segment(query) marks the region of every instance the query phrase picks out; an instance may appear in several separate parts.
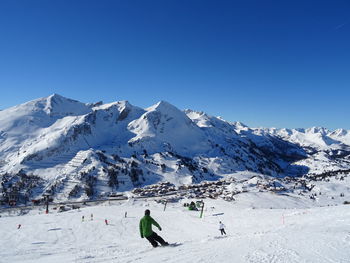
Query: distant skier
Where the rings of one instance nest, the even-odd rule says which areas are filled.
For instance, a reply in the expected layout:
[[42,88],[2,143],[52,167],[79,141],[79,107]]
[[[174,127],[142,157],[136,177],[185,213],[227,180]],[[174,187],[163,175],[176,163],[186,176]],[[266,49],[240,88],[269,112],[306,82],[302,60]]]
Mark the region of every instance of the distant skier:
[[153,247],[157,247],[159,242],[162,246],[166,246],[170,244],[169,243],[164,241],[162,237],[160,237],[157,233],[153,232],[152,227],[152,225],[154,225],[161,231],[162,229],[158,223],[150,216],[150,210],[146,209],[148,210],[145,210],[145,216],[140,220],[139,227],[141,238],[145,238],[151,243]]
[[82,217],[82,222],[84,222],[84,214]]
[[225,234],[226,236],[226,233],[224,229],[225,227],[225,226],[220,220],[219,225],[219,229],[221,233],[221,235]]

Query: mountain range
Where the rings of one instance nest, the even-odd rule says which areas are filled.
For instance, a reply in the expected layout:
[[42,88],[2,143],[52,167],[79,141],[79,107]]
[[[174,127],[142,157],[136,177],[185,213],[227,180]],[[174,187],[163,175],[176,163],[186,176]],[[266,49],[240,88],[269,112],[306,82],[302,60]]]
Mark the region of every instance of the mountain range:
[[55,94],[47,97],[38,99],[0,111],[0,190],[4,193],[15,186],[23,200],[28,200],[49,192],[58,200],[95,198],[113,192],[121,192],[166,180],[176,185],[198,183],[206,180],[213,181],[247,171],[272,178],[300,177],[350,169],[350,131],[342,129],[331,131],[325,128],[316,127],[304,129],[251,128],[239,122],[231,122],[193,110],[181,110],[167,102],[163,101],[145,109],[132,105],[127,101],[119,101],[111,103],[84,103]]

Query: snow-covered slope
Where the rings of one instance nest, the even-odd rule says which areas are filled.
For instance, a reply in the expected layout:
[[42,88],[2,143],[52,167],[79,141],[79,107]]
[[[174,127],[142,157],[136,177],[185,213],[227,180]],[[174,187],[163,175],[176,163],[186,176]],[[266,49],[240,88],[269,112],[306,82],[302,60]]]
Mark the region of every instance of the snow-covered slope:
[[115,102],[107,104],[100,103],[90,104],[83,103],[54,94],[53,95],[0,111],[0,172],[2,200],[7,203],[12,195],[19,203],[39,197],[47,191],[57,200],[97,198],[112,192],[131,190],[135,187],[142,186],[166,180],[177,185],[193,183],[227,177],[239,171],[249,171],[278,178],[301,176],[311,173],[320,174],[334,170],[346,170],[350,168],[350,131],[338,130],[332,132],[322,128],[300,129],[252,129],[239,122],[230,123],[220,118],[191,110],[182,111],[167,102],[162,101],[146,109],[142,109],[124,101]]
[[327,129],[318,127],[314,127],[307,129],[273,129],[275,128],[267,129],[266,128],[260,129],[255,129],[257,133],[266,134],[266,133],[279,136],[299,145],[307,147],[312,147],[320,150],[339,149],[349,149],[349,132],[343,129],[339,129],[332,132]]
[[145,113],[140,118],[136,119],[129,124],[129,130],[137,135],[129,141],[133,145],[138,144],[145,148],[150,152],[158,152],[166,150],[174,151],[182,155],[192,156],[199,152],[207,151],[209,146],[203,131],[188,118],[186,114],[167,102],[162,101],[147,109]]
[[[1,111],[0,110],[1,138],[0,151],[3,159],[6,158],[6,154],[11,154],[19,151],[20,147],[31,142],[39,137],[42,131],[54,125],[59,125],[55,123],[67,117],[69,120],[73,119],[80,115],[87,114],[91,109],[86,105],[82,103],[62,97],[55,94],[45,98],[43,98],[32,101]],[[68,122],[64,125],[69,125],[69,121]]]
[[[238,204],[215,200],[206,200],[203,218],[199,218],[199,211],[189,211],[180,203],[168,204],[164,212],[163,205],[150,201],[130,201],[123,203],[114,203],[82,208],[61,213],[51,209],[49,215],[42,211],[33,210],[28,214],[14,217],[2,212],[0,219],[0,262],[25,263],[34,262],[38,263],[71,262],[93,263],[102,262],[109,263],[140,262],[144,263],[199,262],[207,263],[218,262],[226,263],[233,262],[239,263],[276,262],[303,262],[322,263],[335,262],[344,263],[349,262],[350,254],[349,246],[350,242],[349,225],[350,209],[346,206],[336,206],[312,208],[304,207],[300,204],[292,209],[285,209],[289,200],[271,194],[259,199],[248,193],[242,196],[242,203]],[[162,231],[154,230],[168,242],[178,242],[179,246],[153,248],[146,239],[140,238],[138,226],[145,209],[151,209],[151,216],[162,226]],[[225,224],[226,236],[220,236],[219,220]],[[248,205],[250,199],[254,199],[255,209]],[[104,224],[107,218],[108,225]],[[273,209],[260,207],[273,207]]]
[[339,129],[332,132],[327,129],[318,127],[315,127],[307,129],[276,129],[272,128],[268,129],[264,128],[253,129],[253,134],[264,135],[271,135],[292,143],[301,147],[308,153],[308,156],[295,164],[308,167],[310,173],[321,173],[328,171],[348,169],[350,162],[350,144],[349,137],[350,132],[343,129]]

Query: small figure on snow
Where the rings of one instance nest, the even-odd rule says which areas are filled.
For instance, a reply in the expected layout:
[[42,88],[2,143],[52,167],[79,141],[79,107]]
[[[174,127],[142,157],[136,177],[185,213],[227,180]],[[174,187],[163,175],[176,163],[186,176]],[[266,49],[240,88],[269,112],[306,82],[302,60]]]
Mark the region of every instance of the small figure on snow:
[[93,214],[91,214],[90,219],[92,222],[93,220]]
[[18,224],[18,228],[16,229],[20,229],[21,228],[21,224]]
[[153,232],[152,227],[152,225],[154,225],[161,231],[162,229],[158,223],[150,216],[150,210],[146,209],[148,210],[145,210],[145,216],[140,220],[139,227],[141,238],[145,238],[151,243],[153,247],[157,247],[159,242],[162,246],[166,246],[170,244],[162,239],[157,233]]
[[226,236],[226,233],[224,229],[225,227],[225,226],[220,220],[219,225],[219,229],[221,233],[221,235],[225,234]]
[[127,218],[127,212],[125,212],[124,217]]
[[108,225],[108,221],[109,220],[105,219],[105,224]]
[[84,214],[82,217],[82,222],[84,222]]
[[189,210],[193,211],[191,210],[196,211],[198,210],[195,203],[193,201],[189,204],[188,209]]

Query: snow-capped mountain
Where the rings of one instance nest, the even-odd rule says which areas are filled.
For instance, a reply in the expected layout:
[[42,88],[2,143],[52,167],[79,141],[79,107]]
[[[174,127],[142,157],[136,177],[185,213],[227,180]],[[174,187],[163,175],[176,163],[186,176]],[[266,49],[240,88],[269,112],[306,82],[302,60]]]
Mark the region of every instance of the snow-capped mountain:
[[317,127],[306,129],[254,129],[254,133],[264,136],[265,135],[270,135],[278,137],[301,147],[308,153],[308,158],[302,159],[294,164],[308,167],[310,173],[314,173],[319,174],[328,171],[349,169],[350,159],[350,132],[343,129],[338,129],[334,131],[329,131],[328,129]]
[[195,183],[205,180],[216,180],[233,174],[240,171],[249,171],[277,178],[288,176],[292,177],[350,168],[350,131],[341,129],[332,131],[322,128],[298,129],[250,128],[239,122],[228,122],[220,118],[191,110],[183,111],[168,103],[163,101],[145,109],[134,106],[124,100],[107,104],[102,103],[86,104],[54,94],[48,97],[39,99],[0,111],[0,170],[3,192],[10,190],[15,184],[23,199],[27,199],[39,196],[46,191],[50,191],[57,200],[72,198],[80,199],[99,196],[104,193],[130,190],[137,186],[141,186],[161,181],[168,181],[177,185]]

